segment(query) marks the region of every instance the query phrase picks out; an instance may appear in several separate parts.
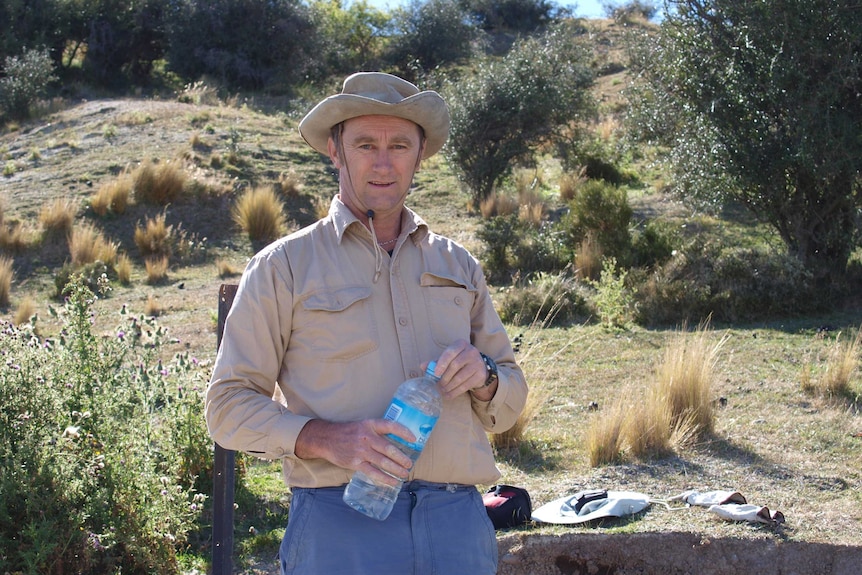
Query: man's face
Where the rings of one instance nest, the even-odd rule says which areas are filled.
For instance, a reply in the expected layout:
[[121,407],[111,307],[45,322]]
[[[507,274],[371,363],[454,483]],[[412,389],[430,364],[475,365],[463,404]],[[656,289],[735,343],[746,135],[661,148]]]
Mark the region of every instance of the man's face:
[[418,168],[424,144],[419,126],[411,121],[390,116],[361,116],[344,122],[341,137],[340,149],[336,149],[336,143],[329,139],[329,151],[331,159],[340,171],[340,199],[358,216],[363,217],[370,208],[378,218],[400,212],[415,173]]

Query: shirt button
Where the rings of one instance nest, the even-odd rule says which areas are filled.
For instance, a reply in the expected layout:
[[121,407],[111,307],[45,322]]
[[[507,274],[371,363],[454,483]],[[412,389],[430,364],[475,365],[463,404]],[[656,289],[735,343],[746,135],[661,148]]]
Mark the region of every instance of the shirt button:
[[454,302],[457,304],[455,305],[461,306],[462,304],[462,299],[460,296],[456,296],[458,297],[455,297]]
[[408,324],[408,320],[405,318],[403,317],[399,319],[399,323],[401,326],[405,326]]

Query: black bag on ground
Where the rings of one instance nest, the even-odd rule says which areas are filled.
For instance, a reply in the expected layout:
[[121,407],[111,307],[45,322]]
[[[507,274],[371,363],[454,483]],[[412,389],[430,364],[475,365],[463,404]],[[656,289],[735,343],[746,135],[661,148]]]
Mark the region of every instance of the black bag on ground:
[[525,524],[531,521],[532,508],[529,494],[524,488],[506,485],[494,485],[483,496],[483,501],[487,512],[496,530],[514,527]]

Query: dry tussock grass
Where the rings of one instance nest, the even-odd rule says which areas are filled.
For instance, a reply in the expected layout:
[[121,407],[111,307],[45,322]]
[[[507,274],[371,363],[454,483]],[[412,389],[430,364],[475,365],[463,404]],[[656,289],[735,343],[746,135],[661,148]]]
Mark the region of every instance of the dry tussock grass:
[[68,198],[58,198],[42,207],[38,216],[38,220],[42,230],[44,240],[48,241],[66,238],[71,233],[73,225],[77,212],[77,206],[75,202]]
[[273,241],[282,235],[286,227],[286,220],[282,203],[271,186],[249,188],[238,198],[233,210],[233,219],[248,236],[252,241]]
[[106,239],[101,231],[88,222],[74,227],[68,238],[68,244],[72,265],[78,267],[98,261],[113,265],[116,261],[118,250],[118,246]]
[[118,281],[123,285],[128,285],[131,283],[132,265],[130,258],[126,253],[122,253],[117,257],[116,268],[116,272],[118,277]]
[[803,390],[808,393],[830,399],[847,398],[852,397],[852,380],[859,367],[860,357],[860,349],[862,349],[862,328],[860,328],[852,340],[843,340],[840,332],[828,351],[825,366],[817,378],[812,381],[810,366],[806,365],[801,376],[801,385]]
[[585,447],[588,455],[589,465],[593,467],[621,462],[623,455],[623,432],[625,428],[626,414],[626,404],[618,398],[609,410],[595,414],[585,433]]
[[282,171],[274,185],[280,194],[287,197],[298,197],[301,193],[303,189],[303,183],[301,177],[297,174],[295,170]]
[[540,408],[544,403],[546,399],[540,390],[535,389],[528,395],[525,407],[512,427],[502,433],[490,434],[489,438],[494,449],[498,449],[509,450],[516,449],[524,442],[527,431]]
[[134,182],[132,176],[129,172],[125,171],[113,179],[102,184],[90,199],[90,205],[92,210],[101,217],[103,217],[110,213],[117,215],[124,214],[129,204]]
[[586,279],[595,281],[600,278],[603,266],[603,250],[600,244],[597,240],[594,232],[590,231],[579,245],[575,255],[574,262],[575,275],[579,279]]
[[715,417],[711,389],[714,373],[720,350],[728,338],[722,338],[715,345],[711,341],[711,331],[708,327],[708,323],[703,323],[693,333],[687,333],[684,328],[676,336],[674,341],[667,347],[663,362],[656,371],[655,392],[669,407],[672,427],[682,425],[693,426],[702,435],[713,433]]
[[144,309],[144,315],[151,317],[158,317],[163,313],[163,309],[157,298],[150,294],[147,299]]
[[20,325],[28,323],[36,314],[36,307],[33,299],[29,296],[24,296],[19,302],[13,317],[13,323],[16,325]]
[[154,163],[150,160],[145,160],[132,172],[134,198],[138,203],[163,206],[175,202],[182,194],[187,178],[185,171],[173,162]]
[[223,279],[240,275],[243,270],[235,266],[228,261],[222,258],[216,259],[216,266],[218,273],[218,277]]
[[0,224],[0,249],[9,254],[15,255],[24,253],[34,241],[35,232],[29,227],[18,222],[7,222],[4,224]]
[[580,187],[587,179],[585,175],[586,173],[586,168],[582,168],[578,174],[566,173],[562,174],[559,181],[559,195],[561,202],[566,204],[575,198]]
[[154,285],[162,283],[167,279],[169,264],[169,258],[166,256],[153,256],[145,259],[146,279],[147,284]]
[[0,256],[0,308],[7,308],[10,304],[12,282],[14,278],[13,260],[11,258],[4,256]]
[[506,194],[494,192],[480,202],[479,211],[484,219],[488,219],[497,216],[504,216],[518,213],[520,206],[518,199]]
[[166,216],[164,212],[152,218],[148,218],[143,226],[137,225],[134,232],[134,241],[142,257],[146,258],[161,257],[169,258],[172,253],[174,242],[173,226],[166,224]]
[[657,366],[652,384],[641,394],[626,392],[621,397],[636,398],[629,404],[624,404],[619,400],[610,411],[594,418],[586,433],[586,443],[590,464],[594,466],[618,462],[623,449],[635,459],[647,459],[664,456],[688,445],[696,438],[712,434],[715,424],[714,404],[712,397],[712,381],[719,352],[726,340],[726,335],[713,345],[710,337],[711,333],[706,324],[702,324],[692,334],[683,329],[676,333],[665,349],[661,363]]

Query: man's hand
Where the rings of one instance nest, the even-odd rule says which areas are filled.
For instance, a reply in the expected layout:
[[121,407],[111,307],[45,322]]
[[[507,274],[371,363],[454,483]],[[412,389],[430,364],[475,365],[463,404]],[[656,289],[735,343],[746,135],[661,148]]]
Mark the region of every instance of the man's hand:
[[295,455],[301,459],[321,458],[341,467],[361,471],[371,479],[394,486],[398,483],[392,476],[406,479],[413,464],[410,458],[383,436],[393,434],[409,442],[417,440],[405,426],[395,422],[382,419],[369,419],[360,421],[339,423],[316,419],[308,422],[299,433],[295,447]]
[[496,392],[497,382],[487,387],[484,385],[488,375],[486,367],[479,350],[464,340],[458,340],[448,347],[440,356],[437,361],[436,374],[441,377],[439,385],[444,396],[450,399],[471,391],[476,398],[483,401],[490,401]]

